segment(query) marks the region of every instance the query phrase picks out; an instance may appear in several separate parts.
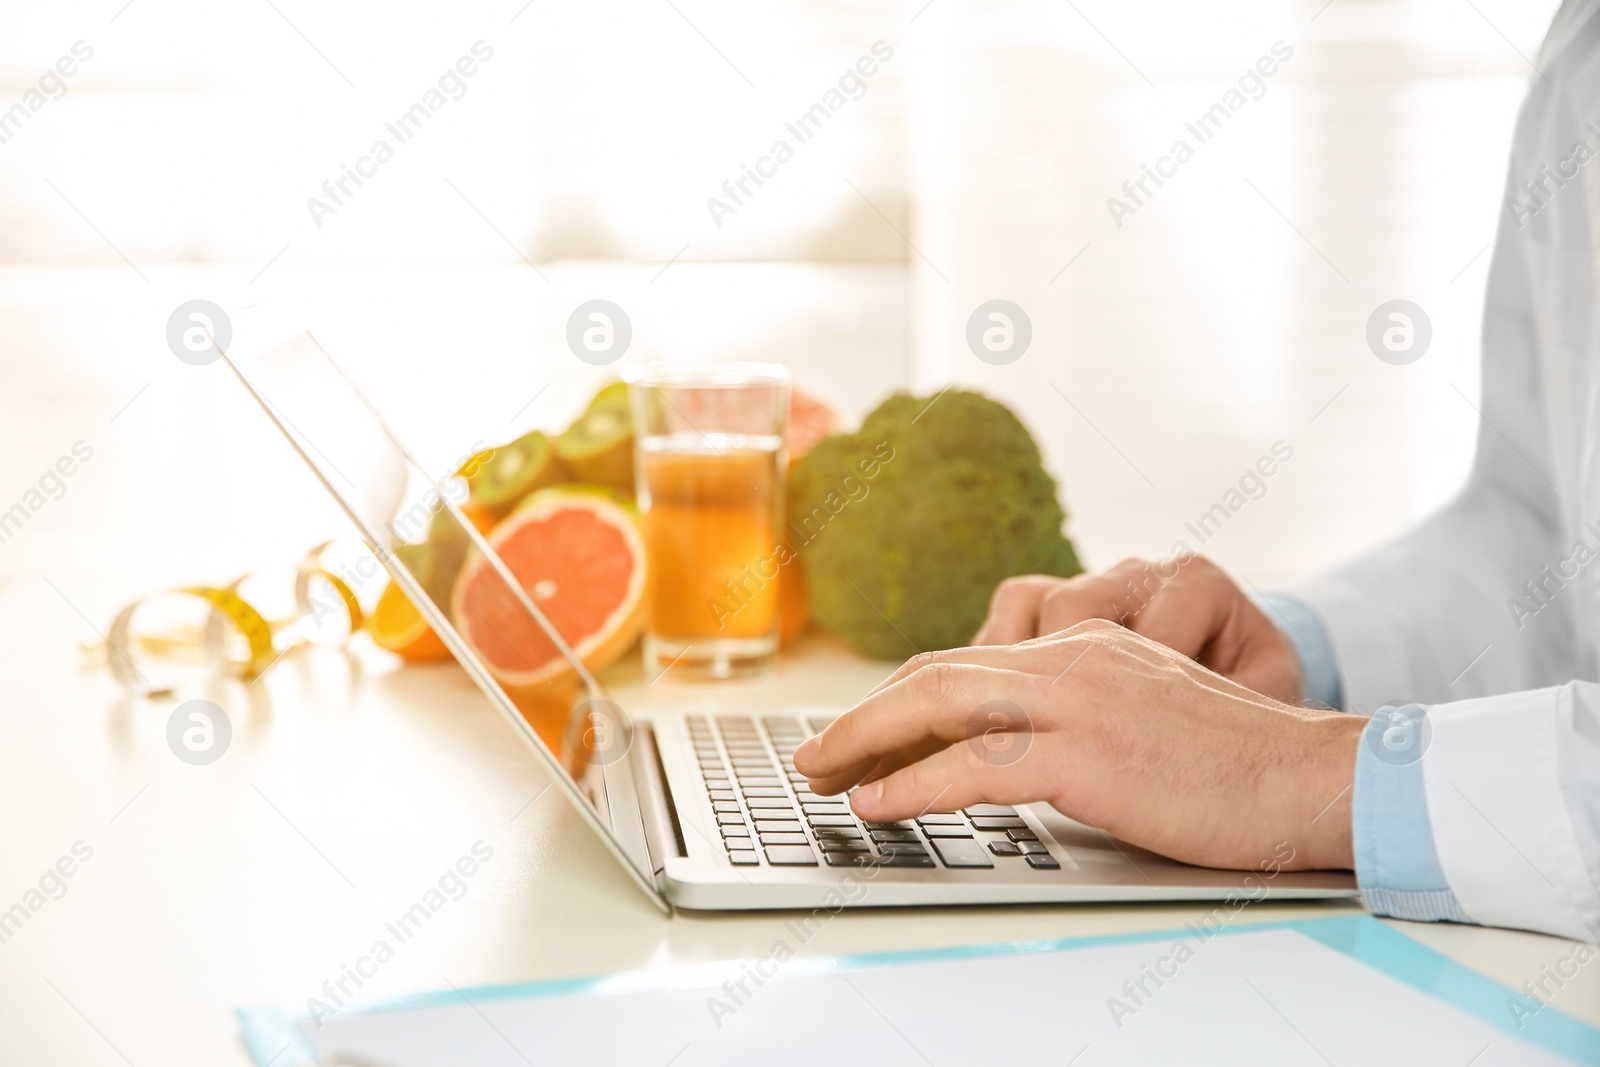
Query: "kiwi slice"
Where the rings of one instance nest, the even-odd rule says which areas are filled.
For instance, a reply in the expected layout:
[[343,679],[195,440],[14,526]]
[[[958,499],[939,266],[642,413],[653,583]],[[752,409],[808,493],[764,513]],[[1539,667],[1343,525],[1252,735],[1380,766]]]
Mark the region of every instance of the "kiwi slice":
[[455,472],[455,476],[469,481],[477,472],[493,455],[496,449],[492,448],[487,448],[471,455]]
[[627,410],[629,402],[628,384],[624,381],[613,381],[602,387],[594,396],[589,403],[587,410],[591,412],[604,407],[616,407]]
[[542,431],[534,431],[492,451],[480,462],[468,482],[474,499],[498,517],[506,515],[529,493],[561,481],[564,473],[550,441]]
[[557,455],[578,480],[607,486],[630,495],[634,492],[633,428],[628,408],[610,402],[591,406],[556,442]]

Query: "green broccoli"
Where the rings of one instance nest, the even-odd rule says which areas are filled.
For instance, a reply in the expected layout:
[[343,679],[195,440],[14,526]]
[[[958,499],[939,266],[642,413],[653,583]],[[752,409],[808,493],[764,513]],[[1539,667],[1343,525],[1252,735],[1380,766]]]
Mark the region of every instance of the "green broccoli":
[[1031,573],[1071,576],[1082,571],[1071,543],[1062,533],[1065,514],[1032,437],[1009,408],[980,394],[951,389],[934,399],[894,394],[869,415],[858,432],[825,438],[796,465],[790,483],[788,532],[806,567],[810,611],[818,624],[864,655],[889,659],[967,644],[984,618],[994,586],[1007,577]]

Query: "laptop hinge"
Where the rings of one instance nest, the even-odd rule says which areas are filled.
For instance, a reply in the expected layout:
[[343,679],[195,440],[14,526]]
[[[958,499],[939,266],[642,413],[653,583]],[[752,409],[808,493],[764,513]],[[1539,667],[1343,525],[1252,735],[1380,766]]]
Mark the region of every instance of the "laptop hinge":
[[661,875],[667,859],[687,856],[687,852],[669,792],[653,729],[648,723],[640,723],[636,725],[629,757],[637,792],[637,799],[652,871],[657,876]]

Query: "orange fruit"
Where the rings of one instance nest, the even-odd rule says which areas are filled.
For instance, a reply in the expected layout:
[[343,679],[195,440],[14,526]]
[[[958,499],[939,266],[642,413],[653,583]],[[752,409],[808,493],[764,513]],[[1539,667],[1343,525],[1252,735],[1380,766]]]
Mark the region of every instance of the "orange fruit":
[[492,511],[484,505],[473,500],[469,500],[459,505],[459,509],[473,524],[480,533],[488,534],[497,523],[498,519]]
[[[789,395],[786,437],[790,470],[814,446],[837,430],[837,415],[827,404],[793,387]],[[779,585],[779,643],[786,646],[806,631],[810,623],[807,586],[802,561],[797,554],[780,568]]]
[[807,586],[802,562],[798,555],[793,555],[787,563],[780,565],[778,582],[779,646],[788,645],[808,628],[810,622]]
[[[494,528],[488,540],[530,598],[591,671],[614,662],[634,644],[642,627],[646,571],[645,545],[633,507],[605,490],[581,487],[557,487],[536,492]],[[501,683],[514,691],[541,688],[573,672],[555,646],[493,567],[474,549],[461,570],[452,603],[454,625]]]
[[[375,643],[409,661],[422,662],[448,657],[448,650],[401,588],[391,580],[385,587],[367,624]],[[450,536],[437,533],[442,529],[459,531],[461,527],[447,517],[442,520],[436,515],[430,540],[421,544],[400,546],[397,551],[408,556],[414,574],[427,585],[433,578],[433,571],[442,556],[451,554],[439,552],[439,539],[450,540]],[[481,533],[487,535],[498,520],[487,508],[470,500],[459,505],[461,511]]]
[[444,658],[449,655],[448,650],[400,587],[391,580],[384,589],[374,610],[367,622],[372,638],[380,647],[397,654],[409,662],[422,662]]
[[790,389],[787,418],[786,443],[791,467],[813,447],[824,438],[834,433],[837,427],[837,414],[823,402],[797,389]]

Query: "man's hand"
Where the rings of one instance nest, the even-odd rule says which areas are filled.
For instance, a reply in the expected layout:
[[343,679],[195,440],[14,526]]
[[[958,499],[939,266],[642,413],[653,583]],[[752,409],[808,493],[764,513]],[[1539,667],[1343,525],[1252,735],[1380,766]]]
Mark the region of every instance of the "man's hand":
[[1089,619],[1106,619],[1124,625],[1259,693],[1296,705],[1302,698],[1300,667],[1293,645],[1221,569],[1203,557],[1187,555],[1153,563],[1129,558],[1101,574],[1063,579],[1040,575],[1017,577],[1002,582],[993,594],[987,618],[972,641],[974,645],[1009,644],[1057,632]]
[[1145,848],[1189,863],[1228,868],[1257,868],[1286,840],[1296,849],[1291,868],[1351,868],[1350,793],[1357,745],[1364,719],[1283,705],[1220,676],[1165,646],[1107,621],[1089,621],[1050,636],[999,647],[974,647],[915,656],[854,708],[795,750],[795,764],[818,794],[833,795],[855,786],[851,806],[866,821],[895,821],[987,802],[1009,805],[1044,800],[1066,815]]

